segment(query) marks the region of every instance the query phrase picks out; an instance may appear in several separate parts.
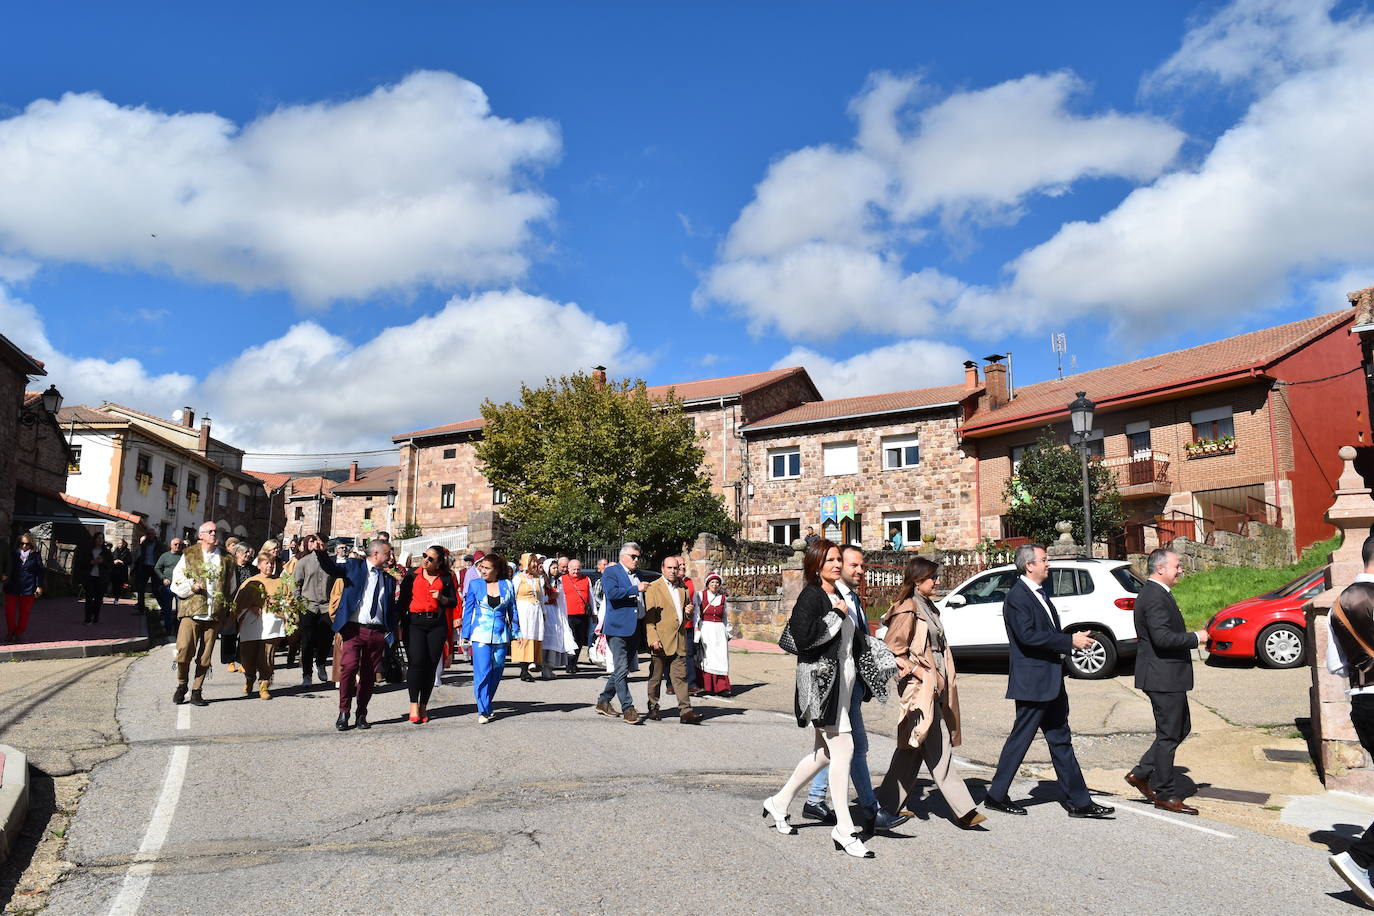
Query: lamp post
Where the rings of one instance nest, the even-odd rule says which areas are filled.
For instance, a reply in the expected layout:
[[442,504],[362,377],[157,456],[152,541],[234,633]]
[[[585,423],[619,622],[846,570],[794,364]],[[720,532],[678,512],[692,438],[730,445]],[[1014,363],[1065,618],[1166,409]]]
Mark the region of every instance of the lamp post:
[[1093,557],[1093,542],[1087,442],[1092,430],[1093,416],[1095,404],[1087,398],[1085,392],[1079,391],[1075,400],[1068,405],[1073,435],[1077,439],[1082,465],[1083,510],[1085,533],[1085,544],[1089,557]]
[[[44,411],[48,414],[55,417],[59,410],[63,399],[61,394],[55,386],[51,384],[40,396],[40,402]],[[19,424],[30,427],[35,426],[39,420],[38,414],[30,408],[21,408],[19,419]]]

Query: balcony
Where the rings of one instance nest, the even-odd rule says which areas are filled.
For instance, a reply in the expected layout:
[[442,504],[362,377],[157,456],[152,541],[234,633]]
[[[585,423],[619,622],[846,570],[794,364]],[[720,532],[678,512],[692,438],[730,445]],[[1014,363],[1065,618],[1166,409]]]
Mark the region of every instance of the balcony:
[[1153,450],[1135,455],[1103,459],[1099,464],[1116,472],[1118,488],[1122,498],[1127,500],[1169,495],[1173,490],[1173,485],[1169,477],[1170,458],[1168,454]]

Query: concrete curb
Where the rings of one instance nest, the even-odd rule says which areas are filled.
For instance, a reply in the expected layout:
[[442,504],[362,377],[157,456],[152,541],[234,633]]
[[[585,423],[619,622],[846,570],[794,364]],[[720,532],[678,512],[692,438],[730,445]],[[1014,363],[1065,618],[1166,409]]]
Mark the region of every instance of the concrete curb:
[[16,845],[26,817],[29,801],[29,779],[26,755],[6,745],[0,745],[0,760],[3,768],[0,777],[0,861],[5,861]]
[[0,650],[0,662],[21,661],[43,659],[68,659],[94,657],[143,651],[150,648],[150,639],[146,636],[82,643],[70,643],[24,648],[20,647]]

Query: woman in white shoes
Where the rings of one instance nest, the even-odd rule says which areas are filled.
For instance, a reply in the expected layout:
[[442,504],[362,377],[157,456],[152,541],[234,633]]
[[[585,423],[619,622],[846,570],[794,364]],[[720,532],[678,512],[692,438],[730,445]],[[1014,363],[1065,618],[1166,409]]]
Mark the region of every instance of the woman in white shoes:
[[803,572],[807,583],[799,595],[786,627],[797,653],[795,708],[798,726],[814,728],[813,752],[802,758],[781,791],[763,801],[764,815],[781,834],[796,834],[788,822],[787,808],[800,790],[808,784],[823,767],[831,766],[830,794],[837,823],[830,836],[836,849],[858,858],[874,857],[858,837],[850,814],[848,796],[850,768],[854,747],[848,713],[852,691],[865,689],[858,677],[859,656],[866,651],[865,640],[836,585],[842,568],[842,550],[828,539],[818,539],[806,548]]

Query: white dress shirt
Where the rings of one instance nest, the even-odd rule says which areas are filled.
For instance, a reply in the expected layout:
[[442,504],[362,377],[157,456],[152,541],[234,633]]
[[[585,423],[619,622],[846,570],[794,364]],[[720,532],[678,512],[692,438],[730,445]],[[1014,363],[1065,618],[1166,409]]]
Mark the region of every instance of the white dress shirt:
[[[1348,664],[1340,645],[1335,637],[1330,618],[1328,618],[1327,655],[1327,671],[1334,675],[1345,677],[1349,675]],[[1347,688],[1346,693],[1350,696],[1361,694],[1374,694],[1374,685],[1361,688]],[[1356,575],[1354,582],[1374,583],[1374,574],[1368,573],[1361,573]]]
[[681,586],[675,586],[670,583],[667,583],[672,602],[673,602],[679,626],[683,623],[683,611]]
[[[369,572],[368,582],[364,589],[362,600],[358,608],[352,612],[351,620],[362,625],[382,625],[382,619],[379,615],[381,602],[380,597],[376,594],[379,589],[385,587],[384,578],[390,578],[381,568],[373,565],[369,559],[367,564]],[[377,603],[379,613],[372,613],[374,599]]]

